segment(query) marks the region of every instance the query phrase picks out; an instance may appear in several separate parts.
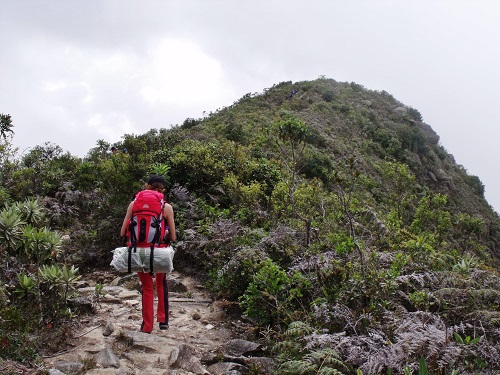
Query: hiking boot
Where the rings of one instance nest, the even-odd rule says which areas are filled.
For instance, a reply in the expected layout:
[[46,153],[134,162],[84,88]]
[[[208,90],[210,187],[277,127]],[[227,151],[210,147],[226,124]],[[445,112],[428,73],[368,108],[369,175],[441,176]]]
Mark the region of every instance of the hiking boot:
[[161,323],[160,321],[159,325],[159,329],[162,330],[167,330],[169,328],[169,324],[167,323]]

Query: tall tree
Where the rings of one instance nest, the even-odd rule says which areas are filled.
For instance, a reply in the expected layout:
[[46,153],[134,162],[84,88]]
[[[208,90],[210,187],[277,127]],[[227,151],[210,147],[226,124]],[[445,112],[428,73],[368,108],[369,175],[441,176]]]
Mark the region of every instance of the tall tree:
[[0,114],[0,134],[5,140],[7,137],[8,133],[13,134],[13,126],[11,117],[9,114],[5,115],[4,114]]

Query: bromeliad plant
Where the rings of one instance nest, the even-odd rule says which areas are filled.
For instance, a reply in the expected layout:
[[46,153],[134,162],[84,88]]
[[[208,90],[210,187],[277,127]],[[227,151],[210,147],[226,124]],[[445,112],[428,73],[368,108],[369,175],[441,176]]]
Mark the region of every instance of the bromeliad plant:
[[74,290],[74,285],[81,277],[78,273],[78,268],[74,266],[69,267],[65,265],[61,266],[57,264],[51,266],[45,265],[39,270],[41,278],[41,282],[47,285],[48,290],[57,290],[61,300],[65,303],[70,294],[71,291]]
[[0,245],[3,245],[6,249],[8,253],[13,254],[17,248],[21,240],[22,236],[22,228],[25,223],[22,219],[22,216],[14,206],[9,206],[11,207],[6,207],[0,211]]
[[35,277],[26,273],[25,270],[18,275],[18,281],[19,285],[15,291],[16,294],[20,296],[21,299],[28,299],[29,295],[33,295],[37,293],[36,288],[37,290],[37,281]]
[[53,321],[72,313],[71,312],[68,305],[68,300],[71,296],[74,289],[74,285],[81,277],[78,273],[78,268],[73,266],[69,267],[65,265],[61,266],[56,264],[54,265],[45,265],[39,269],[40,279],[40,293],[43,297],[41,300],[41,305],[43,309],[44,319]]
[[34,262],[38,266],[40,266],[48,261],[53,256],[57,253],[61,242],[61,236],[59,233],[52,231],[47,228],[36,228],[28,224],[24,229],[23,233],[24,247],[23,245],[24,252],[28,259],[28,261]]

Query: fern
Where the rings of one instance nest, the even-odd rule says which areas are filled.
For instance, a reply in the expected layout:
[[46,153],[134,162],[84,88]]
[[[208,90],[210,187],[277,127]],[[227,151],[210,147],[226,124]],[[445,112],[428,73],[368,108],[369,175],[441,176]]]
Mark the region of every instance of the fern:
[[285,375],[300,375],[315,374],[316,370],[315,366],[306,362],[298,360],[294,360],[285,362],[278,367],[278,373]]
[[[277,357],[280,358],[288,357],[293,358],[284,362],[279,366],[278,374],[317,375],[340,375],[350,373],[349,367],[343,361],[338,352],[331,347],[328,342],[317,338],[330,336],[328,335],[318,335],[314,333],[314,329],[307,323],[300,321],[293,321],[284,333],[285,340],[275,345],[273,349],[278,352]],[[316,344],[308,344],[307,341],[314,341]]]
[[284,332],[284,336],[293,338],[296,337],[302,337],[310,334],[313,332],[313,328],[309,325],[306,323],[300,321],[297,321],[290,323],[286,331]]
[[277,357],[280,358],[287,358],[296,356],[303,349],[303,345],[301,345],[299,341],[293,340],[286,340],[276,344],[273,348],[273,351],[277,353]]
[[337,352],[330,348],[324,348],[312,351],[307,354],[300,360],[293,360],[282,363],[278,369],[278,374],[311,375],[342,375],[350,373],[348,366],[344,363]]
[[319,375],[343,375],[343,373],[335,369],[330,368],[326,367],[324,367],[318,372],[316,373]]
[[324,348],[317,350],[313,351],[306,355],[303,360],[317,365],[321,369],[325,367],[339,369],[343,371],[348,372],[349,370],[340,357],[338,353],[334,350],[330,348]]

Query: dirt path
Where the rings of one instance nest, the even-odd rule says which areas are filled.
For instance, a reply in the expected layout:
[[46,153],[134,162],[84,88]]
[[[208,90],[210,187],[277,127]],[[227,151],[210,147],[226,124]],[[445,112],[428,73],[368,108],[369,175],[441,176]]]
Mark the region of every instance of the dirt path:
[[[248,368],[269,363],[268,359],[251,355],[259,352],[258,344],[239,340],[237,323],[230,320],[220,304],[212,303],[206,291],[193,280],[174,271],[170,277],[170,326],[168,330],[160,330],[156,324],[152,334],[139,333],[141,321],[141,296],[138,289],[137,276],[131,275],[125,279],[118,276],[104,286],[105,296],[101,297],[95,309],[97,314],[84,316],[81,321],[81,326],[71,340],[73,348],[50,358],[45,359],[51,375],[61,375],[84,374],[88,375],[115,374],[125,375],[152,374],[182,375],[187,374],[244,374]],[[92,295],[95,291],[95,286],[91,284],[79,289],[82,295]],[[235,344],[237,348],[243,343],[246,347],[234,350]]]

